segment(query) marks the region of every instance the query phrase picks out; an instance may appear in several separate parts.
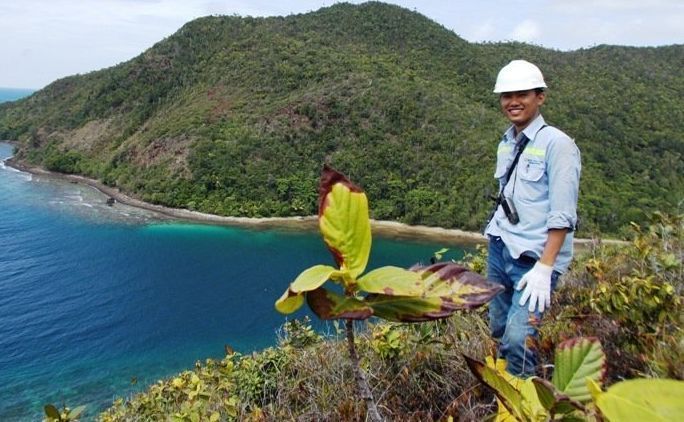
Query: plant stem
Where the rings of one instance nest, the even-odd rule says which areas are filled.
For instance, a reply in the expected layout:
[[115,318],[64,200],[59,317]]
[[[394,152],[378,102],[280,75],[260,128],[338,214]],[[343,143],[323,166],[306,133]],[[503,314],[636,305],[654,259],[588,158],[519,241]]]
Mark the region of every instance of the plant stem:
[[373,398],[371,390],[364,373],[360,367],[359,358],[357,354],[354,339],[353,321],[349,319],[345,320],[345,325],[352,367],[361,398],[365,401],[367,409],[367,415],[372,422],[380,422],[384,419],[381,417],[376,404]]

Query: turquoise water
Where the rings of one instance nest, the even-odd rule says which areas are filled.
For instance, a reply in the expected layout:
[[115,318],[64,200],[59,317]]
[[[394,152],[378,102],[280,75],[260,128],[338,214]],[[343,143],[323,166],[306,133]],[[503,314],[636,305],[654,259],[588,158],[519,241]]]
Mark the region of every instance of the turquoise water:
[[6,88],[0,87],[0,103],[10,101],[16,100],[27,96],[33,93],[36,90],[28,89]]
[[[317,234],[196,225],[165,221],[150,213],[118,204],[109,208],[100,192],[85,186],[51,180],[16,171],[0,164],[0,352],[0,421],[40,419],[44,403],[87,405],[87,416],[93,417],[116,398],[145,388],[154,381],[193,366],[194,361],[223,356],[225,343],[244,353],[275,344],[277,331],[286,318],[274,311],[273,303],[302,269],[318,263],[334,263]],[[400,242],[375,238],[370,262],[375,266],[391,264],[405,266],[427,259],[443,245]],[[12,155],[8,144],[0,144],[0,158]],[[454,250],[448,257],[459,258]]]

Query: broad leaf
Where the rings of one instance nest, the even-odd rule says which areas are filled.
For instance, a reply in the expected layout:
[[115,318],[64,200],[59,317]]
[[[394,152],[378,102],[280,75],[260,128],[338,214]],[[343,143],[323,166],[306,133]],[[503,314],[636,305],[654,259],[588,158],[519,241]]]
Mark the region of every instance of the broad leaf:
[[555,387],[544,380],[539,378],[534,378],[533,380],[538,397],[540,402],[545,409],[550,410],[552,409],[556,401],[555,397],[556,393]]
[[47,417],[51,419],[54,419],[60,421],[61,419],[61,415],[59,411],[55,406],[51,404],[48,404],[44,406],[44,411]]
[[426,298],[406,296],[392,296],[377,294],[373,294],[366,297],[365,303],[373,309],[374,315],[390,321],[405,322],[418,322],[429,321],[444,318],[452,315],[455,309],[442,299],[437,297]]
[[444,318],[450,316],[457,310],[474,308],[487,302],[504,287],[488,281],[481,276],[453,263],[440,263],[425,267],[414,267],[410,270],[417,273],[422,292],[420,296],[377,294],[371,294],[366,299],[366,303],[372,307],[376,316],[393,321],[408,322],[420,322]]
[[[518,389],[519,385],[522,380],[506,372],[507,363],[505,359],[498,358],[494,360],[493,356],[486,356],[485,361],[487,366],[493,369],[516,389]],[[494,419],[494,422],[520,422],[508,410],[506,407],[498,397],[496,397],[497,407],[497,412]]]
[[305,292],[314,290],[323,285],[334,273],[338,272],[335,268],[325,265],[317,265],[307,269],[301,273],[289,287],[292,292],[297,293]]
[[526,420],[523,413],[521,393],[510,383],[495,369],[467,356],[463,355],[472,373],[483,383],[493,389],[497,397],[517,420]]
[[373,310],[363,302],[353,297],[344,296],[327,290],[323,288],[319,288],[311,292],[307,293],[307,301],[310,307],[319,318],[326,320],[343,318],[348,319],[363,320],[368,318],[373,315]]
[[605,373],[606,357],[597,338],[584,338],[580,337],[563,342],[557,346],[555,357],[555,367],[552,382],[557,389],[576,401],[587,402],[592,398],[586,383],[586,378],[598,381],[602,380]]
[[328,279],[336,277],[340,273],[336,269],[330,266],[322,265],[316,265],[305,270],[291,283],[288,289],[276,302],[275,306],[278,311],[284,314],[290,314],[300,308],[304,302],[304,297],[303,293],[314,290],[324,284]]
[[289,314],[294,312],[300,308],[304,302],[304,293],[297,293],[293,292],[288,288],[282,296],[275,302],[275,307],[277,311],[283,314]]
[[75,408],[70,411],[68,415],[68,419],[70,420],[74,420],[78,419],[86,408],[86,407],[87,406],[83,405]]
[[609,388],[605,393],[599,394],[595,404],[609,421],[684,421],[684,381],[680,381],[665,379],[635,379],[617,383]]
[[526,379],[519,379],[522,381],[517,384],[518,388],[522,397],[522,408],[525,415],[529,416],[529,419],[535,421],[546,421],[548,418],[548,412],[541,403],[537,393],[536,387],[533,381],[535,377],[531,377]]
[[453,309],[471,309],[486,303],[502,290],[503,286],[489,281],[482,276],[454,263],[438,263],[426,267],[415,266],[410,269],[417,272],[423,280],[424,297],[439,297],[450,303],[449,307]]
[[358,277],[366,269],[371,247],[371,231],[367,198],[363,190],[348,180],[345,176],[326,165],[322,172],[319,189],[319,227],[325,243],[331,252],[338,266],[343,270],[348,270],[352,278]]
[[566,395],[556,390],[555,386],[548,381],[537,377],[531,379],[535,388],[540,402],[544,408],[554,414],[564,414],[572,412],[576,410],[584,410],[584,406],[580,403],[572,399]]
[[379,293],[391,296],[419,296],[423,293],[422,280],[418,273],[401,268],[391,266],[387,266],[372,271],[357,280],[358,289],[370,293]]

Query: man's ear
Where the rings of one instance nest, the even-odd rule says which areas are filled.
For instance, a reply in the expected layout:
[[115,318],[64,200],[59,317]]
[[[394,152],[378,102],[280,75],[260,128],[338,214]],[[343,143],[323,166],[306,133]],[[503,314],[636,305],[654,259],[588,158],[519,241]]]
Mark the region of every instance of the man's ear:
[[539,106],[543,105],[545,101],[546,96],[544,91],[542,91],[537,93],[537,102]]

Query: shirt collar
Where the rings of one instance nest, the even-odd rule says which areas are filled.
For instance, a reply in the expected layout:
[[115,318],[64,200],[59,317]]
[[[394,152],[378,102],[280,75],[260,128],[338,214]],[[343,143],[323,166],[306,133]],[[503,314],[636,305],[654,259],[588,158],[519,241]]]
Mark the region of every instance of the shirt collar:
[[[545,125],[545,121],[542,115],[540,113],[522,132],[529,140],[534,140],[537,132]],[[505,141],[515,143],[515,134],[514,136],[515,129],[512,124],[504,134]]]

